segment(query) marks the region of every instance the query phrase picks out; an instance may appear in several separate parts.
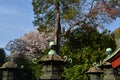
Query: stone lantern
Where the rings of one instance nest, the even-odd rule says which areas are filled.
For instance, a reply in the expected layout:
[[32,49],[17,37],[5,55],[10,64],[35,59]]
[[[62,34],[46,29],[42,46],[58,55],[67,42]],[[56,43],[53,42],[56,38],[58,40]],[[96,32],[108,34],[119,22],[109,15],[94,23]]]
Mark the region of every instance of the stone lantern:
[[111,64],[112,63],[106,62],[104,62],[100,67],[103,69],[104,73],[104,75],[103,80],[119,80],[118,76],[118,72],[117,69],[114,69]]
[[86,72],[89,76],[90,80],[101,80],[101,77],[100,77],[103,72],[100,68],[96,67],[92,67]]
[[17,66],[14,62],[7,62],[3,64],[0,68],[0,69],[2,72],[2,80],[16,80],[16,76]]
[[55,49],[54,51],[55,45],[55,43],[53,42],[49,44],[51,45],[50,46],[51,48],[48,54],[49,55],[44,55],[38,62],[38,64],[42,64],[43,66],[43,68],[42,69],[44,74],[41,76],[40,75],[40,80],[63,80],[62,76],[61,75],[62,71],[63,73],[63,66],[65,63],[65,61],[57,54],[56,53]]

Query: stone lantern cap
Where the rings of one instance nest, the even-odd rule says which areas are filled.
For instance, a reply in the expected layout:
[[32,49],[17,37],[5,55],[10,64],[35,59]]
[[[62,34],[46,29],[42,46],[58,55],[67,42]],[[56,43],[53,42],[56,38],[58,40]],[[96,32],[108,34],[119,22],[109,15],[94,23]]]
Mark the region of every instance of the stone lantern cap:
[[61,58],[62,57],[56,54],[52,55],[45,55],[41,58],[42,59],[37,62],[41,64],[42,63],[48,62],[46,63],[53,62],[60,62],[64,64],[66,62]]
[[3,69],[12,68],[10,69],[15,68],[13,69],[17,68],[17,64],[16,64],[13,62],[7,62],[3,64],[0,68],[1,69]]
[[55,45],[57,44],[53,41],[52,40],[49,44],[49,48],[50,47],[54,45]]
[[105,62],[101,65],[110,66],[111,66],[111,63],[109,62]]
[[93,67],[89,68],[89,70],[85,73],[90,74],[102,74],[103,72],[100,68],[96,67]]
[[100,68],[105,67],[107,68],[108,67],[112,67],[112,66],[110,62],[106,62],[102,63],[99,67],[102,67]]

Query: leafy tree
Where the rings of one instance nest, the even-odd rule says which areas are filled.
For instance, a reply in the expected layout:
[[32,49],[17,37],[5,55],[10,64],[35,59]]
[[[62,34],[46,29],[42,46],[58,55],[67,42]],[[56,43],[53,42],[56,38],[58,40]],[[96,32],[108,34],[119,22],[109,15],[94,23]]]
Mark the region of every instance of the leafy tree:
[[[55,27],[56,11],[57,7],[59,7],[60,19],[61,22],[60,23],[62,27],[67,27],[69,28],[65,30],[68,31],[72,28],[78,26],[76,25],[81,25],[86,23],[90,23],[94,24],[101,26],[100,25],[101,25],[104,23],[107,23],[114,19],[115,19],[120,16],[119,13],[120,13],[119,8],[120,8],[119,5],[120,4],[119,1],[115,0],[108,0],[110,1],[102,0],[74,0],[66,0],[68,1],[60,0],[54,0],[48,1],[50,0],[43,1],[37,0],[33,0],[32,2],[34,14],[35,14],[35,18],[34,22],[33,22],[35,26],[39,26],[38,29],[40,31],[46,31],[51,30],[51,27]],[[102,24],[98,25],[99,23],[103,23]],[[68,26],[65,26],[66,25]]]
[[[14,57],[14,61],[20,69],[20,70],[17,77],[18,78],[21,80],[32,80],[35,79],[33,80],[37,79],[35,78],[39,76],[35,76],[39,74],[39,75],[42,73],[38,72],[40,73],[37,72],[36,74],[36,70],[38,70],[39,71],[40,66],[39,69],[37,63],[36,65],[32,63],[33,62],[29,60],[25,55],[21,53],[22,54],[20,54],[16,57]],[[33,70],[34,68],[35,70]],[[34,66],[34,67],[33,68],[33,66]]]
[[66,55],[71,58],[73,59],[73,60],[72,64],[71,64],[67,66],[66,67],[64,72],[63,73],[64,78],[65,76],[65,80],[74,80],[72,79],[77,80],[81,79],[83,80],[87,80],[87,75],[85,74],[86,70],[92,66],[94,62],[100,63],[99,62],[101,61],[106,57],[104,53],[105,53],[106,48],[111,47],[114,51],[116,47],[114,37],[111,33],[108,32],[110,31],[104,31],[100,33],[99,31],[94,28],[93,28],[89,26],[83,26],[79,28],[77,28],[72,31],[66,36],[66,40],[61,49],[61,52],[63,56]]
[[17,51],[15,50],[20,51],[28,50],[28,48],[27,50],[25,46],[29,46],[26,44],[27,43],[22,40],[18,39],[13,39],[15,40],[10,40],[6,46],[5,48],[10,51]]
[[118,49],[120,46],[120,27],[116,29],[113,33],[115,36],[116,44]]
[[[70,68],[65,69],[64,75],[63,76],[68,80],[73,80],[82,79],[86,80],[87,77],[83,75],[86,69],[90,66],[91,66],[94,61],[97,62],[105,56],[103,54],[106,48],[109,47],[113,48],[113,51],[115,48],[114,39],[110,33],[104,29],[104,24],[109,24],[118,17],[120,16],[120,2],[117,0],[72,0],[42,0],[44,1],[37,0],[33,0],[32,3],[35,16],[34,25],[37,26],[39,31],[52,31],[54,30],[53,28],[55,27],[55,31],[59,33],[54,35],[59,36],[58,39],[60,38],[60,27],[65,28],[62,33],[61,36],[65,36],[66,37],[63,41],[65,42],[62,47],[61,52],[62,54],[60,55],[67,55],[67,56],[72,58],[74,63],[69,66]],[[103,29],[103,32],[101,33],[98,32],[97,29],[99,27]],[[55,15],[58,14],[54,11],[58,10],[59,17]],[[57,24],[58,26],[55,25]]]
[[[6,54],[3,48],[0,48],[0,65],[1,67],[4,63],[6,59],[5,60]],[[2,80],[2,72],[0,70],[0,79]]]
[[120,17],[120,1],[116,0],[49,0],[41,0],[43,1],[37,0],[33,0],[32,2],[34,14],[35,14],[35,18],[34,22],[33,22],[35,26],[38,26],[38,30],[41,31],[48,31],[53,30],[54,26],[56,31],[55,35],[57,36],[58,41],[56,41],[56,37],[55,36],[55,41],[58,43],[60,36],[59,37],[61,30],[60,32],[60,27],[64,27],[65,32],[61,35],[63,36],[67,34],[71,29],[74,29],[74,27],[80,27],[86,24],[93,27],[99,27],[103,29],[104,29],[103,25],[107,23],[108,24],[109,24],[118,17]]
[[46,34],[43,32],[39,33],[41,32],[35,31],[31,31],[33,32],[30,32],[26,34],[18,39],[16,39],[9,41],[7,45],[6,44],[6,49],[10,51],[11,51],[12,55],[11,53],[11,56],[16,57],[18,54],[23,53],[28,57],[31,59],[31,58],[36,57],[42,54],[42,53],[46,48],[48,44],[48,43],[53,37],[53,33],[50,33]]
[[41,32],[41,33],[37,31],[33,31],[31,32],[30,32],[26,34],[18,39],[13,40],[9,41],[7,45],[6,44],[6,49],[11,51],[11,53],[9,57],[8,58],[12,59],[16,62],[19,67],[22,65],[24,66],[22,70],[21,68],[19,75],[18,73],[18,78],[22,80],[30,80],[29,78],[33,77],[34,79],[34,77],[38,79],[42,73],[41,68],[42,67],[38,64],[34,64],[32,61],[32,60],[35,56],[37,58],[41,56],[42,53],[43,55],[43,51],[47,49],[46,48],[48,44],[48,43],[51,39],[53,35],[53,33],[46,33],[48,34]]
[[[79,4],[79,0],[74,1],[74,0],[65,1],[63,0],[52,0],[48,1],[50,0],[42,1],[38,0],[34,0],[32,1],[33,7],[33,8],[35,16],[35,20],[34,23],[33,21],[34,25],[41,27],[38,29],[41,31],[51,30],[52,29],[50,28],[55,26],[55,19],[57,18],[56,16],[57,12],[61,14],[62,14],[60,18],[63,20],[62,22],[66,20],[68,18],[69,18],[73,19],[77,13],[77,11],[78,13],[77,8],[79,5],[78,6],[75,4]],[[77,6],[74,6],[75,5]],[[46,29],[47,28],[49,29]]]
[[3,48],[0,48],[0,67],[5,61],[6,54]]
[[[55,39],[54,39],[57,44],[57,53],[59,53],[60,39],[61,26],[61,22],[63,22],[67,20],[70,22],[73,20],[70,21],[69,19],[74,19],[76,17],[77,19],[76,13],[77,15],[78,9],[76,6],[73,5],[79,4],[79,0],[74,1],[74,0],[65,1],[63,0],[45,0],[47,1],[41,0],[43,1],[37,0],[33,0],[32,2],[34,10],[35,18],[34,25],[39,26],[38,30],[41,31],[49,31],[53,30],[53,27],[55,27]],[[62,16],[59,15],[62,14]]]

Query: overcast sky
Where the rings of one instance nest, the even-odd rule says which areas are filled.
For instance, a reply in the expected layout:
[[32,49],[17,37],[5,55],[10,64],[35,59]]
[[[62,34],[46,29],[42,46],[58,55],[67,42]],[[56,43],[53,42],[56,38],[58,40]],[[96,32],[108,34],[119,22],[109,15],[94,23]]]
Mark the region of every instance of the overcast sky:
[[[13,40],[20,37],[29,32],[33,30],[34,28],[33,24],[32,23],[32,22],[34,19],[33,9],[31,3],[32,0],[0,0],[0,47],[4,47],[10,40]],[[117,20],[115,21],[111,24],[107,26],[107,28],[113,31],[120,26],[120,20]]]

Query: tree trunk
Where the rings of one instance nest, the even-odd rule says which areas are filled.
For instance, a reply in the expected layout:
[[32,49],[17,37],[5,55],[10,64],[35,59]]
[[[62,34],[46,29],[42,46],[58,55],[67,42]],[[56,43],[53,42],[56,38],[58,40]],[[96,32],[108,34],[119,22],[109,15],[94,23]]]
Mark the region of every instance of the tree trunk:
[[56,16],[56,20],[55,23],[56,21],[55,26],[55,36],[54,40],[57,45],[56,50],[57,54],[59,54],[60,50],[60,37],[61,29],[60,20],[60,16],[59,5],[59,1],[56,1],[56,7],[55,12]]

